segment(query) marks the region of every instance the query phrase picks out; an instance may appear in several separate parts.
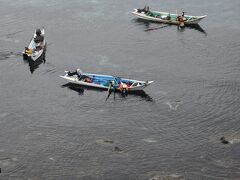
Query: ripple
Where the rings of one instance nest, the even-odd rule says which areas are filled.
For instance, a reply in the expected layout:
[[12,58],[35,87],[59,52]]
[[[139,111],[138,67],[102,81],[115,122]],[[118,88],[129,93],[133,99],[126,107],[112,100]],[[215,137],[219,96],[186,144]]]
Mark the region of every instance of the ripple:
[[149,180],[185,180],[185,177],[183,175],[177,174],[173,174],[169,173],[169,174],[165,172],[152,171],[147,173],[144,176],[144,178],[139,178],[141,179],[145,179],[145,178]]
[[0,164],[1,170],[2,172],[0,176],[8,176],[19,171],[23,170],[24,168],[23,164],[21,164],[21,163],[17,158],[13,157],[14,158],[0,158]]
[[115,141],[107,139],[97,139],[96,141],[97,143],[102,145],[106,147],[110,147],[108,149],[109,154],[110,153],[109,155],[111,156],[120,155],[118,154],[111,154],[110,151],[116,153],[120,153],[122,157],[127,156],[129,155],[129,151],[127,147],[123,147],[125,146],[118,141]]
[[214,134],[213,135],[209,137],[209,142],[213,143],[214,144],[219,144],[220,142],[220,137],[225,137],[225,139],[229,142],[231,143],[229,144],[236,144],[240,143],[240,136],[239,132],[234,130],[235,129],[231,129],[230,133],[229,131],[223,132],[221,135],[220,133]]
[[4,113],[0,113],[0,118],[4,118],[8,116],[9,115],[11,114],[6,112]]
[[180,101],[171,102],[167,101],[167,102],[164,103],[169,106],[170,110],[176,110],[174,111],[178,110],[178,107],[183,103]]
[[0,52],[0,62],[2,60],[6,60],[11,58],[14,57],[22,56],[22,53],[18,52],[4,51],[2,52]]
[[152,138],[146,138],[148,139],[143,139],[144,142],[151,143],[156,143],[158,141]]

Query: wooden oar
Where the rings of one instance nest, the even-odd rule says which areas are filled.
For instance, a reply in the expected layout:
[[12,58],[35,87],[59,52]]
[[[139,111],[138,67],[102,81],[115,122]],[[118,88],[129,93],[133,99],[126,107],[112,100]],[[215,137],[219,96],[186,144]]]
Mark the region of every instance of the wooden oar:
[[146,29],[143,31],[149,31],[158,29],[163,28],[168,26],[170,25],[165,25],[163,26],[159,26]]
[[109,82],[108,93],[109,93],[112,86],[112,84],[113,83]]
[[112,82],[109,82],[108,92],[107,90],[108,94],[108,95],[106,99],[106,102],[109,97],[110,97],[111,93]]

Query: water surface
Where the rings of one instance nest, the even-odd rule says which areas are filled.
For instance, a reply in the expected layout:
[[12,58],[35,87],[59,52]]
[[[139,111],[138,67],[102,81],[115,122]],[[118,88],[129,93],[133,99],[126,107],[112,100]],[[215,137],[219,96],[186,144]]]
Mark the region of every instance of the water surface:
[[[34,1],[21,0],[12,2],[0,0],[0,157],[1,179],[134,179],[146,180],[163,179],[239,179],[240,175],[240,135],[239,108],[240,92],[239,72],[240,68],[239,54],[240,48],[240,27],[238,23],[240,19],[240,2],[236,0],[228,1],[195,1],[185,0],[180,3],[175,0],[170,2],[162,1],[144,1],[140,2],[96,0],[86,1],[46,1],[42,0]],[[73,70],[79,67],[86,72],[109,74],[141,80],[152,80],[156,81],[143,92],[136,94],[130,94],[125,98],[117,95],[105,101],[108,92],[72,86],[59,77],[66,70]],[[142,7],[147,4],[153,9],[174,12],[184,10],[193,15],[209,15],[200,24],[200,28],[186,28],[180,31],[175,25],[146,32],[147,28],[159,26],[159,24],[149,23],[137,20],[129,13],[133,8]],[[22,60],[21,52],[28,43],[35,28],[45,26],[47,44],[46,62],[33,65]],[[226,145],[222,144],[219,139],[223,136],[231,142]]]

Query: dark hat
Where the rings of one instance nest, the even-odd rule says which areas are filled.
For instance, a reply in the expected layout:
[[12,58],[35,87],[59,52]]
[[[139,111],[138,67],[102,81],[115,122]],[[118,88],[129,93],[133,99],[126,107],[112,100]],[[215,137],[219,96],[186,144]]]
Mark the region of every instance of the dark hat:
[[41,30],[40,29],[36,29],[36,34],[39,35],[41,34]]

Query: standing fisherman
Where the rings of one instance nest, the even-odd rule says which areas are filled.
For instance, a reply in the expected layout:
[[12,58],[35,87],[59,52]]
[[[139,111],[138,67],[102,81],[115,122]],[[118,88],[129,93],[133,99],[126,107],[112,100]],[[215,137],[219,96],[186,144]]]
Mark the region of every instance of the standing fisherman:
[[125,97],[126,96],[128,95],[128,87],[126,83],[121,82],[119,86],[119,88],[121,95]]
[[108,93],[108,97],[107,95],[106,102],[107,100],[110,96],[113,90],[114,94],[114,100],[115,98],[115,94],[117,90],[117,86],[118,86],[115,82],[114,80],[113,80],[109,82]]
[[177,18],[178,24],[179,22],[179,27],[184,27],[185,26],[184,22],[184,18],[185,12],[182,12],[182,15],[178,15]]

